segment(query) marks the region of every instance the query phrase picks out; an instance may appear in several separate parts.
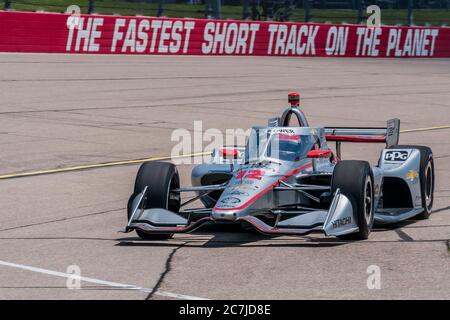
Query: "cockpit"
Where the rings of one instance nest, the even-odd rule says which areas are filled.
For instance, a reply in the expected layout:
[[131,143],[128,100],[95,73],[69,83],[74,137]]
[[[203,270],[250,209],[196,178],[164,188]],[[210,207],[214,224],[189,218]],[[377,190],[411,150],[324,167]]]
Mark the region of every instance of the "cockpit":
[[296,162],[306,157],[309,151],[319,148],[320,142],[316,129],[304,127],[293,128],[285,127],[267,127],[265,128],[252,128],[246,147],[245,158],[245,163],[255,163],[267,161],[276,160]]

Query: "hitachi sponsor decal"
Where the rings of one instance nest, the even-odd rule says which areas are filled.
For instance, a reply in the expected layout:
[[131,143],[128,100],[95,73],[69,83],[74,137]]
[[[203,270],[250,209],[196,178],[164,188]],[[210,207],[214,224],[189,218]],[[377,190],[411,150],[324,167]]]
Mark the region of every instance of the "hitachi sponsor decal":
[[332,224],[333,229],[336,228],[344,226],[352,223],[352,218],[350,216],[342,218],[338,219],[337,219],[331,222]]

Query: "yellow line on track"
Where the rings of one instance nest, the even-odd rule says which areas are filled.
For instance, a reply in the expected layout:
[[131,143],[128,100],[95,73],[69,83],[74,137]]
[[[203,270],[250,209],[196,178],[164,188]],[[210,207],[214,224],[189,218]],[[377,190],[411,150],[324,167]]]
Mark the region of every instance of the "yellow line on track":
[[424,128],[408,129],[402,130],[399,132],[404,133],[417,132],[428,131],[444,129],[450,129],[450,125],[443,125],[441,126],[437,126]]
[[176,159],[192,157],[200,156],[210,154],[209,152],[204,152],[200,153],[195,153],[177,156],[154,157],[128,160],[112,162],[96,163],[97,164],[82,165],[67,167],[51,169],[23,172],[0,175],[0,180],[4,179],[8,179],[33,176],[49,174],[67,172],[89,169],[100,168],[125,165],[137,164],[149,161],[155,161]]
[[[202,152],[198,153],[195,153],[177,156],[153,157],[138,159],[127,160],[112,162],[108,162],[84,165],[80,165],[68,167],[49,169],[40,170],[24,172],[12,173],[0,175],[0,180],[16,178],[50,174],[67,172],[83,170],[90,169],[101,168],[134,164],[137,164],[149,161],[156,161],[176,159],[192,157],[201,156],[209,154],[209,152]],[[450,125],[443,125],[441,126],[436,126],[424,128],[409,129],[401,130],[400,133],[407,133],[429,131],[435,130],[450,129]]]

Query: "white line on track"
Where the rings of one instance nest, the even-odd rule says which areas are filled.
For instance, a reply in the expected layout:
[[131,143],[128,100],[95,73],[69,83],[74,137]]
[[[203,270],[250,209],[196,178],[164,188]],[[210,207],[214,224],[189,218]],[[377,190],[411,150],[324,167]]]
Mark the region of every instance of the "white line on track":
[[[65,278],[73,278],[75,274],[72,274],[50,270],[36,267],[13,263],[5,261],[0,260],[0,265],[13,268],[25,270],[29,271],[48,275],[53,276]],[[152,288],[145,288],[132,285],[108,281],[81,276],[76,278],[82,281],[116,288],[120,288],[130,290],[134,290],[143,292],[148,293],[152,292]],[[154,294],[156,295],[178,299],[187,300],[207,300],[207,299],[194,296],[180,294],[158,290]]]

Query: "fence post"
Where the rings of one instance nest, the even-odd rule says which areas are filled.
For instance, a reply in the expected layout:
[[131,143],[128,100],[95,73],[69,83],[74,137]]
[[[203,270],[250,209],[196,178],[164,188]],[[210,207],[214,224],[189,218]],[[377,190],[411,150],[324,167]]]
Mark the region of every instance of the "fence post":
[[205,1],[206,3],[205,18],[208,19],[210,19],[212,15],[213,11],[211,3],[214,0],[207,0]]
[[7,10],[11,10],[12,8],[11,3],[12,5],[12,1],[10,0],[5,0],[4,4],[4,8],[5,12]]
[[408,0],[408,15],[407,20],[408,26],[412,26],[413,24],[413,0]]
[[259,14],[257,7],[257,5],[256,0],[250,0],[252,1],[251,4],[251,19],[254,20],[258,20],[260,19]]
[[157,17],[161,17],[163,15],[164,7],[164,0],[158,0],[157,16]]
[[361,24],[362,23],[364,18],[363,13],[363,9],[365,5],[364,2],[364,0],[360,0],[359,2],[358,0],[358,9],[357,24]]
[[214,11],[214,18],[217,19],[221,19],[221,0],[215,0]]
[[249,16],[250,16],[249,7],[249,0],[243,0],[243,20],[248,20]]
[[309,22],[311,18],[310,11],[310,4],[309,0],[303,0],[304,14],[304,18],[305,22]]
[[95,12],[95,0],[89,0],[88,7],[88,14],[91,14]]
[[285,0],[284,3],[284,8],[282,18],[281,16],[281,21],[287,21],[289,17],[291,6],[291,0]]

